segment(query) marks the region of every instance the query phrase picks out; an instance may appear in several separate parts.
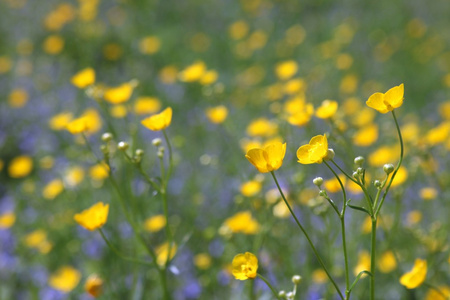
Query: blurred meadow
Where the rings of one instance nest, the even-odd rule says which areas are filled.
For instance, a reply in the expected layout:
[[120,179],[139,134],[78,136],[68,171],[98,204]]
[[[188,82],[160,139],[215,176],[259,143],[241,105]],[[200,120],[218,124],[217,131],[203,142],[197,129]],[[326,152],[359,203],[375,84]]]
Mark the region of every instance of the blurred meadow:
[[[0,299],[252,299],[350,299],[349,285],[362,275],[351,290],[351,299],[450,300],[450,218],[450,1],[264,0],[225,1],[221,0],[162,1],[156,0],[0,0]],[[285,143],[285,149],[278,166],[262,172],[251,159],[251,150]],[[320,134],[334,151],[334,160],[327,155],[303,164],[297,149]],[[402,87],[404,83],[404,101],[383,111],[365,104],[371,95]],[[249,251],[257,257],[258,277],[247,254],[247,265],[236,265],[235,255]],[[327,269],[323,267],[290,212],[287,203],[306,230]],[[344,208],[346,242],[342,235],[339,210]],[[380,207],[379,217],[369,206]]]

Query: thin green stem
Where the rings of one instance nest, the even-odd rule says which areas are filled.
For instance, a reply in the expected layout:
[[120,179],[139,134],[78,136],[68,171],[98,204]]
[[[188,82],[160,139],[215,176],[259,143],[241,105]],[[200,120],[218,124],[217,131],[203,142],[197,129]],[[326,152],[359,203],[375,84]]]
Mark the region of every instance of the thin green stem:
[[169,167],[167,175],[167,181],[170,176],[172,172],[173,166],[173,156],[172,149],[169,138],[168,137],[165,129],[163,129],[163,134],[168,148],[169,156]]
[[351,291],[355,286],[360,279],[363,274],[368,274],[366,275],[372,276],[372,275],[369,271],[363,270],[365,271],[361,271],[357,276],[354,281],[351,285],[349,291],[350,293]]
[[376,216],[372,216],[372,220],[371,239],[371,262],[370,271],[372,275],[370,279],[370,299],[373,300],[375,299],[375,269],[376,249],[376,233],[377,221]]
[[296,222],[298,226],[305,236],[317,259],[320,264],[330,280],[334,286],[341,299],[345,299],[342,293],[334,280],[326,267],[319,254],[315,247],[306,231],[299,221],[294,213],[283,192],[279,184],[274,172],[272,171],[271,173],[273,178],[282,197],[291,214]]
[[270,288],[273,294],[276,299],[279,299],[278,292],[269,282],[267,279],[260,274],[259,273],[257,274],[258,278],[259,278],[264,281],[266,285]]

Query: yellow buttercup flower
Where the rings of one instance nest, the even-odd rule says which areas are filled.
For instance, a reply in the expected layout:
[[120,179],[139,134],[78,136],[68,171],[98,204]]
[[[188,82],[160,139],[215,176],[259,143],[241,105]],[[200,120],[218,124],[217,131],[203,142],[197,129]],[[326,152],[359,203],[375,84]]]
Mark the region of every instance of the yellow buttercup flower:
[[208,269],[211,266],[212,260],[210,255],[206,253],[200,253],[196,255],[195,254],[193,261],[194,261],[194,265],[198,268],[204,270]]
[[232,274],[236,279],[241,280],[254,279],[257,275],[258,265],[258,261],[257,257],[253,254],[249,252],[245,252],[244,254],[241,253],[236,255],[233,259],[232,264]]
[[53,274],[49,277],[49,285],[55,289],[63,292],[67,293],[73,290],[78,284],[81,278],[81,273],[77,270],[70,266],[64,266],[59,269]]
[[289,60],[287,61],[281,62],[277,64],[275,68],[275,72],[278,78],[282,80],[286,80],[291,78],[298,71],[298,67],[297,63],[293,60]]
[[286,143],[275,142],[275,143],[269,145],[262,149],[260,148],[256,148],[249,150],[245,156],[257,169],[259,172],[264,173],[275,171],[281,167],[286,151]]
[[74,215],[74,220],[80,225],[86,229],[92,231],[96,229],[100,228],[106,223],[108,215],[109,209],[109,204],[104,204],[103,202],[99,202],[94,205],[78,214]]
[[298,163],[305,164],[322,163],[323,159],[326,157],[328,149],[328,143],[326,135],[319,135],[314,137],[310,140],[309,144],[301,146],[297,151]]
[[62,112],[52,117],[49,121],[49,127],[53,130],[62,130],[66,128],[67,124],[69,124],[73,117],[72,113],[68,112]]
[[140,97],[136,99],[136,101],[134,105],[134,112],[139,115],[151,114],[155,113],[160,110],[161,106],[160,100],[154,97],[143,96],[145,97]]
[[131,82],[124,83],[116,87],[107,88],[104,93],[104,99],[109,102],[113,104],[117,104],[125,102],[129,100],[131,96],[136,85],[136,81],[129,81]]
[[434,289],[429,289],[425,297],[425,300],[448,300],[450,296],[450,287],[445,285],[443,286],[438,286],[440,293]]
[[103,281],[98,275],[94,274],[90,275],[86,281],[84,288],[87,293],[96,298],[100,296],[101,295],[103,291],[102,292],[104,282]]
[[250,234],[255,234],[260,230],[260,225],[252,216],[250,211],[242,211],[244,212],[239,212],[224,221],[224,228],[225,232],[239,233]]
[[16,220],[16,215],[12,212],[7,212],[5,213],[0,215],[0,229],[4,229],[9,228],[14,225],[14,224]]
[[95,72],[93,68],[85,68],[74,75],[71,79],[71,83],[77,87],[82,89],[87,87],[92,84],[95,83],[96,76]]
[[52,200],[58,196],[64,189],[64,185],[61,179],[55,179],[51,181],[43,188],[42,194],[45,199]]
[[[359,274],[362,271],[369,271],[371,267],[371,259],[370,254],[366,251],[360,251],[358,255],[358,262],[353,271],[353,272],[355,276]],[[363,277],[367,276],[365,274],[361,276]]]
[[377,124],[370,124],[363,127],[356,132],[353,136],[353,143],[358,146],[365,147],[372,145],[378,138],[378,134],[379,130]]
[[15,178],[21,178],[25,177],[30,174],[33,168],[33,160],[28,156],[22,155],[24,156],[19,156],[14,158],[10,163],[8,169],[8,173],[10,177]]
[[338,107],[338,103],[336,101],[332,100],[324,100],[321,105],[321,106],[316,109],[316,117],[323,119],[328,119],[334,116],[336,112]]
[[205,113],[210,122],[217,124],[224,122],[227,117],[228,113],[228,109],[223,105],[218,105],[220,106],[213,107],[206,109]]
[[[169,254],[169,243],[167,242],[161,245],[156,248],[155,253],[157,257],[157,262],[159,266],[161,266],[165,265],[166,262]],[[175,244],[171,244],[173,245],[170,248],[170,255],[169,260],[171,260],[175,255],[177,251],[177,247]]]
[[240,188],[241,193],[245,196],[250,197],[251,197],[257,194],[261,190],[262,186],[261,182],[255,180],[251,180],[242,184]]
[[207,70],[206,68],[206,64],[202,61],[198,61],[187,67],[178,74],[179,79],[184,82],[192,82],[200,80],[203,77]]
[[248,125],[246,130],[248,135],[251,136],[264,136],[266,137],[271,136],[277,133],[278,128],[276,123],[265,118],[259,118],[255,120],[254,120]]
[[406,287],[408,289],[413,289],[421,285],[424,281],[426,277],[427,271],[427,262],[424,260],[420,259],[416,259],[412,270],[408,272],[401,276],[400,281],[400,283]]
[[157,232],[159,231],[166,226],[166,219],[164,215],[157,215],[150,217],[144,221],[144,229],[150,232]]
[[77,134],[85,132],[89,134],[99,131],[102,125],[101,118],[97,111],[94,109],[90,108],[85,110],[81,117],[78,118],[71,121],[66,125],[66,129],[72,134]]
[[390,88],[386,93],[375,93],[369,97],[366,103],[369,107],[373,108],[381,113],[386,113],[395,109],[401,106],[403,102],[404,96],[404,84]]
[[379,261],[378,259],[378,266],[379,270],[383,273],[387,273],[391,272],[396,269],[397,265],[397,263],[394,255],[392,251],[389,250],[381,254]]
[[149,129],[153,131],[157,131],[162,130],[166,128],[171,124],[172,116],[172,108],[168,107],[160,113],[149,117],[141,121],[141,124]]

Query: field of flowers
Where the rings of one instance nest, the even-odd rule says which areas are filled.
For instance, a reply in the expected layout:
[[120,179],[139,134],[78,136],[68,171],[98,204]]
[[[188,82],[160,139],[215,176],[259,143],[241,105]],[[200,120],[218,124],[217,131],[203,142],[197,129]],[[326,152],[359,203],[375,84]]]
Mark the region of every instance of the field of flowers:
[[236,299],[445,300],[450,299],[450,51],[450,1],[434,1],[432,5],[422,1],[241,0],[237,1],[205,0],[178,1],[174,0],[0,0],[0,300],[31,299],[53,300],[72,299]]

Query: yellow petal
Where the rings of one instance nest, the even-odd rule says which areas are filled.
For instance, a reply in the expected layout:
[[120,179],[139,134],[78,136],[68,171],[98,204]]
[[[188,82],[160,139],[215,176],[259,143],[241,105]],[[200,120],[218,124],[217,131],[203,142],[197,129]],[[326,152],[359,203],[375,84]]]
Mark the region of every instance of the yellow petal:
[[386,113],[389,111],[387,107],[384,102],[384,94],[382,93],[374,93],[374,94],[370,96],[368,100],[366,102],[367,106],[368,106],[375,109],[381,113]]
[[384,99],[385,103],[387,103],[390,105],[386,105],[392,107],[392,109],[400,107],[402,105],[404,97],[404,83],[400,85],[392,88],[388,90],[385,94]]
[[260,173],[265,173],[269,172],[268,167],[267,169],[267,164],[266,160],[264,156],[264,150],[262,149],[257,148],[249,150],[245,156],[257,169]]
[[424,281],[426,277],[427,271],[427,262],[424,260],[420,259],[416,259],[415,262],[413,269],[409,272],[408,272],[401,276],[400,281],[400,283],[409,289],[413,289],[421,285]]

